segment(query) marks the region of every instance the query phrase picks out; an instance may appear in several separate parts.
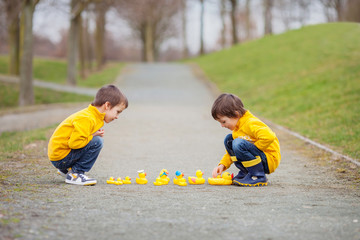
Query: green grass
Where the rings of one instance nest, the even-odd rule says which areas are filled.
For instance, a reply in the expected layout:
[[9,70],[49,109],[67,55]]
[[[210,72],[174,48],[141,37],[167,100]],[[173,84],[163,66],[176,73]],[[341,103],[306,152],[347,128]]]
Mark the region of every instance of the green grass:
[[0,133],[0,161],[2,161],[11,157],[13,153],[17,152],[22,151],[27,144],[38,141],[46,141],[48,140],[47,136],[49,131],[54,129],[54,126],[50,126],[50,127],[33,130],[24,131],[4,132]]
[[332,23],[305,27],[279,35],[266,37],[259,40],[242,44],[229,49],[190,60],[198,64],[210,79],[215,82],[221,91],[237,94],[243,101],[246,108],[261,116],[287,127],[312,139],[331,146],[335,149],[356,158],[360,158],[360,44],[360,25],[353,23]]
[[[43,104],[60,103],[83,102],[87,101],[90,102],[93,100],[93,97],[82,95],[75,94],[71,93],[61,92],[40,88],[35,87],[34,90],[35,100],[35,104]],[[18,106],[19,86],[16,84],[4,83],[0,82],[0,109],[7,109],[14,108]]]
[[[35,58],[34,61],[34,78],[39,80],[61,84],[66,84],[67,68],[66,62],[62,60]],[[90,73],[86,79],[77,78],[77,82],[79,86],[95,88],[99,88],[104,85],[109,84],[114,82],[121,69],[126,64],[122,63],[109,63],[100,71]],[[35,100],[35,104],[63,103],[74,102],[89,101],[93,100],[93,97],[85,96],[76,94],[59,92],[41,88],[34,88]],[[18,103],[19,88],[17,84],[0,83],[0,107],[3,109],[16,107]],[[8,57],[3,55],[4,56],[0,56],[0,74],[7,74],[8,68]]]

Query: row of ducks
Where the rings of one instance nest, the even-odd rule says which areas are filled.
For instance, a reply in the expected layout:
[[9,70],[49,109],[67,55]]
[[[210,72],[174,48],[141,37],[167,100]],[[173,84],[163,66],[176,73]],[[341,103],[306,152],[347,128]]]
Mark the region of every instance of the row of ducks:
[[[211,185],[231,185],[233,176],[229,172],[224,172],[221,177],[219,174],[216,178],[208,178],[208,183]],[[159,175],[153,184],[157,186],[166,185],[170,182],[170,178],[168,177],[169,173],[166,169],[162,169]],[[196,177],[188,177],[189,184],[198,185],[203,184],[207,181],[203,177],[203,172],[200,170],[196,170]],[[187,186],[186,178],[185,180],[184,174],[179,171],[175,171],[175,177],[173,180],[173,184],[181,186]],[[115,181],[113,177],[110,177],[106,182],[109,184],[121,185],[126,184],[131,184],[131,179],[128,175],[123,181],[120,177]],[[137,184],[146,184],[149,182],[146,178],[146,172],[143,170],[138,171],[139,177],[135,179]]]

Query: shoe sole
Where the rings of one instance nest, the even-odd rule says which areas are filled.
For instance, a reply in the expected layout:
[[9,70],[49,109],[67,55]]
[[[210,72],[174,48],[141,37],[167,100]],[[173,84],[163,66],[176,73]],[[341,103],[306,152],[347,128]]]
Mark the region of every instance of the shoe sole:
[[65,180],[65,183],[76,185],[87,186],[91,186],[96,184],[98,182],[87,183],[83,183],[79,182],[81,183],[75,183],[77,182]]
[[261,182],[254,184],[247,184],[241,183],[235,180],[233,182],[234,185],[246,187],[257,187],[262,186],[266,186],[269,184],[266,182]]

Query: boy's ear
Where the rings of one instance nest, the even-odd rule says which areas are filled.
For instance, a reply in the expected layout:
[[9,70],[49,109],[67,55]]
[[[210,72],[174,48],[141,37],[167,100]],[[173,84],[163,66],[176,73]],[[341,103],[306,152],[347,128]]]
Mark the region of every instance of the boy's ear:
[[111,106],[110,101],[109,103],[108,101],[104,103],[105,107],[106,110],[111,109]]
[[241,116],[239,112],[237,111],[235,111],[237,117],[240,118]]

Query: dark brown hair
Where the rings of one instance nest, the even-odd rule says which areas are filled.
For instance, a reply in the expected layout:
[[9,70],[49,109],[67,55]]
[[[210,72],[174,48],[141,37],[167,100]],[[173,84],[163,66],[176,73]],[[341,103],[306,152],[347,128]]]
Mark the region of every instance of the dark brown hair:
[[240,98],[235,95],[227,93],[224,93],[219,96],[215,101],[212,107],[212,108],[211,112],[214,119],[216,120],[223,116],[227,117],[232,118],[242,117],[245,114],[246,110]]
[[100,107],[101,106],[107,102],[109,102],[111,106],[111,108],[116,106],[117,105],[123,103],[127,109],[128,105],[128,101],[125,95],[123,95],[119,89],[116,86],[112,85],[106,85],[99,89],[96,95],[94,100],[91,104],[94,106]]

